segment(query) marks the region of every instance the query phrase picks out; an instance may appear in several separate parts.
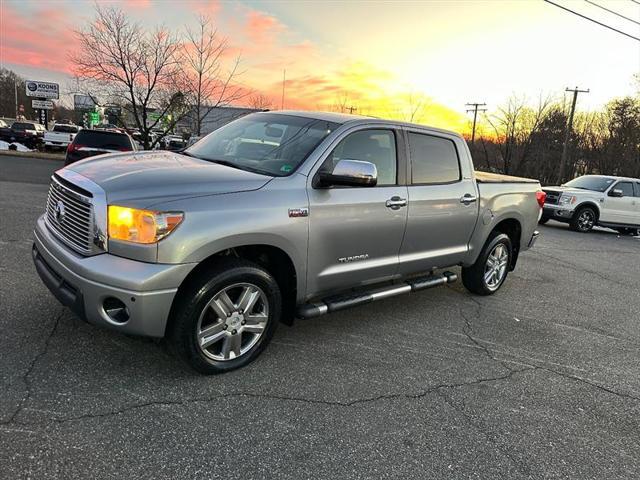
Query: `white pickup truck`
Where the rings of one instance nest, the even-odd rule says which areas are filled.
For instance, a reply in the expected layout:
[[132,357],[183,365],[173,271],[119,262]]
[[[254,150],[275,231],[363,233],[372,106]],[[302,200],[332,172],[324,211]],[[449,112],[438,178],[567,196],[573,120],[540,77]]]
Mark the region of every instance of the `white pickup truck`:
[[585,175],[577,178],[559,187],[544,187],[546,198],[540,223],[545,223],[551,219],[569,224],[571,229],[580,232],[589,232],[595,225],[611,228],[622,234],[638,234],[640,230],[640,179],[610,176],[592,175]]
[[52,149],[57,148],[62,149],[66,149],[73,140],[78,132],[81,128],[80,126],[69,124],[56,124],[51,131],[47,131],[44,135],[44,144],[46,149]]

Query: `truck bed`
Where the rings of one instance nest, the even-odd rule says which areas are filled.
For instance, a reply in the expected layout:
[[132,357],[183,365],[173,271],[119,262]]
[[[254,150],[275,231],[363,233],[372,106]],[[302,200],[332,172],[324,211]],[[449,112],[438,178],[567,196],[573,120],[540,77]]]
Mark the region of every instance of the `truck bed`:
[[505,175],[493,173],[479,171],[475,171],[475,178],[478,183],[538,183],[538,180],[528,178]]

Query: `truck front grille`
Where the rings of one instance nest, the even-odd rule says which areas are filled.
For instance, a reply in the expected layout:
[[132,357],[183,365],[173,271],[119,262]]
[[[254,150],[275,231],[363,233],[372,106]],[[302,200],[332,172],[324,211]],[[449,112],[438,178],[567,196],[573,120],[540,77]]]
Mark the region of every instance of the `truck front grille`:
[[60,182],[54,176],[50,186],[46,210],[46,224],[60,240],[73,249],[82,254],[88,255],[92,253],[94,222],[93,206],[90,199]]
[[561,192],[550,190],[546,190],[545,188],[544,192],[548,195],[546,195],[545,204],[557,205],[560,197],[561,196]]

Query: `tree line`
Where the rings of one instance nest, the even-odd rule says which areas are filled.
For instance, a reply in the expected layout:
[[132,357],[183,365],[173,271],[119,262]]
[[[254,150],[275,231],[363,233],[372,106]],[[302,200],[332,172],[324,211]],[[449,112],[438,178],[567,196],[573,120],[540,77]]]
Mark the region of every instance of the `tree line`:
[[477,168],[481,170],[539,179],[544,184],[559,184],[581,175],[590,174],[604,174],[640,178],[640,75],[638,75],[638,95],[613,99],[597,112],[576,112],[573,128],[569,137],[567,162],[563,178],[560,178],[560,162],[568,124],[569,104],[543,97],[534,105],[528,104],[524,99],[514,96],[495,111],[485,116],[473,144],[467,140]]

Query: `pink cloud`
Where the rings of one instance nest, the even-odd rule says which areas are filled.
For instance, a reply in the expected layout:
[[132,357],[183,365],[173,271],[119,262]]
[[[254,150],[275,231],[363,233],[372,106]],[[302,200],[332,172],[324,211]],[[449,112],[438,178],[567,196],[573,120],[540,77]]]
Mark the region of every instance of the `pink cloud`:
[[53,8],[46,6],[39,8],[38,12],[23,13],[19,12],[7,3],[2,4],[2,23],[0,33],[0,53],[3,63],[7,63],[67,73],[70,71],[66,55],[69,48],[77,42],[71,25],[66,23],[70,17],[61,4]]
[[245,32],[248,39],[255,43],[263,46],[266,44],[272,44],[276,39],[279,34],[286,30],[286,27],[274,16],[255,10],[249,10],[247,13],[247,18],[245,26]]

